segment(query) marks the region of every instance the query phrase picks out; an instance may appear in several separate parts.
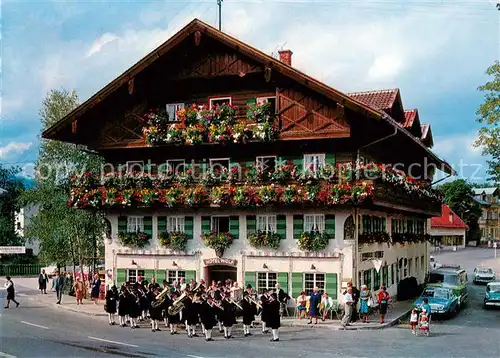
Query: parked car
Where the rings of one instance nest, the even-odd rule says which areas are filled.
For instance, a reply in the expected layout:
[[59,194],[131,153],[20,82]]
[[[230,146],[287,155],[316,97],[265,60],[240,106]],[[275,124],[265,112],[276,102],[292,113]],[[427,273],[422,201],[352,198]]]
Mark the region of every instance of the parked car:
[[493,307],[499,307],[500,305],[500,282],[489,282],[486,286],[485,296],[484,301],[484,308]]
[[473,282],[474,284],[485,283],[495,281],[496,277],[496,275],[492,268],[480,267],[476,267],[474,270],[474,277]]
[[427,286],[424,290],[421,295],[414,303],[415,308],[420,311],[423,303],[423,299],[427,298],[430,306],[432,315],[444,315],[448,317],[454,316],[459,308],[459,298],[454,293],[452,289],[448,288],[439,287],[431,286]]
[[458,308],[462,308],[468,300],[468,279],[466,271],[467,270],[461,269],[459,265],[442,265],[441,268],[431,271],[429,275],[427,287],[438,287],[451,289],[453,293],[458,299]]

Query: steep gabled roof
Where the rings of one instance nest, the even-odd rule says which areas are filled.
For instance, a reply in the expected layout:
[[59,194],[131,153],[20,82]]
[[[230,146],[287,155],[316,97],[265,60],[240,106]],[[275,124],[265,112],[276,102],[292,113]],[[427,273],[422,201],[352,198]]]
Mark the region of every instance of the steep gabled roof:
[[477,195],[485,194],[488,195],[494,195],[498,188],[494,187],[486,187],[484,188],[473,188],[474,193]]
[[416,119],[418,118],[418,111],[419,110],[415,109],[404,110],[405,117],[405,121],[403,125],[406,128],[410,128],[412,127],[415,120]]
[[421,139],[422,141],[427,147],[432,148],[434,144],[433,139],[431,128],[430,124],[421,124],[421,128],[422,134]]
[[399,89],[389,89],[377,90],[358,92],[347,93],[348,96],[373,108],[380,110],[387,111],[391,110],[397,98],[399,93]]
[[431,228],[458,228],[467,229],[468,225],[455,213],[451,209],[450,207],[445,204],[442,204],[442,215],[439,217],[435,217],[431,218]]

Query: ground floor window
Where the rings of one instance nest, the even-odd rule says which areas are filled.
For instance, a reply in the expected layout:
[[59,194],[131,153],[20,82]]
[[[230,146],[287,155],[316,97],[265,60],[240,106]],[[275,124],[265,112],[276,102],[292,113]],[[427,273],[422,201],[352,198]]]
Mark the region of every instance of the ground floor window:
[[320,291],[323,291],[325,287],[325,274],[321,273],[305,273],[304,276],[304,288],[306,292],[306,294],[310,294],[313,291],[314,287],[318,287]]
[[455,235],[451,236],[445,236],[437,237],[436,240],[438,245],[447,246],[459,246],[463,244],[463,236],[458,235]]
[[145,275],[145,271],[143,270],[133,269],[129,269],[127,272],[127,282],[132,283],[136,283],[139,276],[140,277],[144,277]]
[[258,272],[257,275],[257,289],[258,293],[263,293],[263,289],[264,290],[274,289],[277,283],[277,273],[269,272]]
[[185,278],[186,276],[186,272],[181,270],[169,270],[167,274],[167,278],[166,278],[168,283],[171,284],[175,281],[179,282],[181,278]]
[[363,281],[364,285],[366,285],[368,290],[371,290],[372,288],[372,281],[371,276],[372,270],[366,270],[364,271],[363,272]]

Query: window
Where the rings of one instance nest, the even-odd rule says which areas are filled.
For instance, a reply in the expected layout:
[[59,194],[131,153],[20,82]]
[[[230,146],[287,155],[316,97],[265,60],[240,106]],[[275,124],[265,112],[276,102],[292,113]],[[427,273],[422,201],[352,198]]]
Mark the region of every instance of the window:
[[304,288],[307,294],[311,293],[313,291],[314,287],[318,287],[320,291],[323,291],[325,287],[325,274],[315,273],[305,273],[304,276]]
[[256,165],[258,169],[262,172],[268,173],[272,173],[275,171],[276,165],[276,157],[274,156],[261,156],[256,158]]
[[138,231],[143,232],[144,230],[143,217],[134,216],[130,216],[128,217],[127,218],[127,232],[131,233],[140,232]]
[[419,266],[419,260],[417,257],[415,260],[415,276],[419,275],[420,271]]
[[420,262],[421,269],[424,273],[426,272],[425,267],[425,265],[424,256],[421,256],[420,260],[421,264]]
[[389,266],[386,265],[382,267],[382,283],[386,285],[387,287],[390,286],[389,277]]
[[231,105],[232,103],[232,98],[230,97],[223,97],[219,98],[210,98],[209,102],[210,108],[213,108],[215,106],[219,106],[225,104]]
[[127,281],[129,283],[136,283],[138,277],[144,277],[145,275],[145,271],[143,270],[130,269],[128,270]]
[[321,232],[325,231],[325,218],[323,214],[314,214],[312,215],[304,215],[304,232],[309,232],[316,231]]
[[366,270],[364,271],[363,272],[363,280],[364,284],[368,287],[366,288],[370,290],[372,289],[372,283],[371,276],[372,270]]
[[167,276],[167,280],[169,284],[171,284],[175,281],[178,281],[179,283],[180,278],[185,278],[185,271],[175,270],[169,270]]
[[413,271],[412,269],[413,259],[409,259],[408,262],[408,276],[411,276]]
[[391,279],[390,279],[392,286],[395,282],[396,272],[396,264],[394,263],[392,264],[391,265]]
[[169,172],[176,173],[180,173],[184,172],[185,168],[185,160],[181,159],[177,160],[167,160],[168,173]]
[[144,170],[144,162],[142,161],[127,161],[126,164],[126,170],[128,173],[139,172],[143,172]]
[[276,112],[276,97],[259,97],[255,99],[257,104],[269,103],[270,111],[271,114],[275,114]]
[[217,170],[221,171],[225,169],[228,170],[229,170],[230,162],[229,158],[218,158],[216,159],[210,159],[210,168],[213,170]]
[[171,121],[178,121],[177,111],[178,111],[184,108],[186,104],[182,103],[172,103],[166,105],[166,109],[168,116],[168,120]]
[[167,231],[170,232],[184,232],[184,216],[171,216],[167,218]]
[[212,217],[212,231],[214,231],[217,233],[224,233],[229,232],[229,224],[230,220],[229,217],[225,216],[214,216],[216,217]]
[[258,215],[257,218],[257,230],[259,231],[266,232],[275,233],[277,228],[276,221],[276,216],[274,215]]
[[257,289],[258,293],[262,293],[264,289],[274,289],[277,283],[277,275],[276,273],[268,272],[258,272],[257,277]]
[[318,169],[325,165],[325,154],[307,154],[305,155],[304,156],[304,171],[309,171],[313,173],[317,173]]

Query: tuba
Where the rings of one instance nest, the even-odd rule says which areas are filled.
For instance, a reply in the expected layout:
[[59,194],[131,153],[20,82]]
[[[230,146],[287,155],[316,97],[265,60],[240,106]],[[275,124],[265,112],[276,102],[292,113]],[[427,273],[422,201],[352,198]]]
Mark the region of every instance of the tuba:
[[178,314],[184,307],[184,302],[188,296],[187,292],[184,292],[183,294],[176,299],[168,309],[168,314],[173,316],[174,315]]
[[165,289],[156,296],[154,301],[150,304],[153,308],[157,308],[161,306],[165,300],[165,298],[170,289],[171,288],[167,287]]

